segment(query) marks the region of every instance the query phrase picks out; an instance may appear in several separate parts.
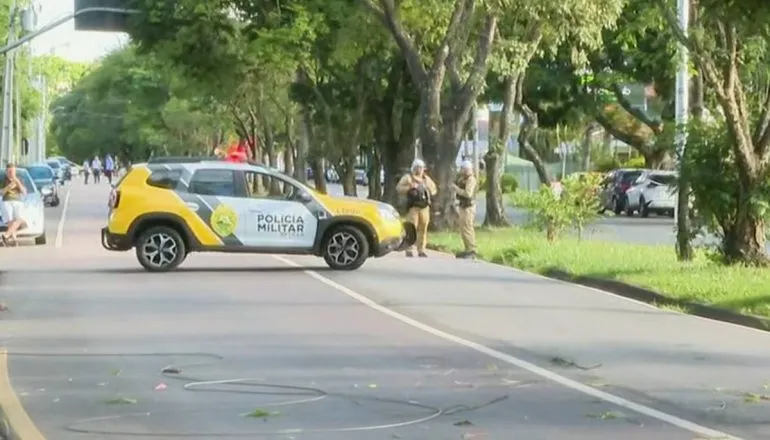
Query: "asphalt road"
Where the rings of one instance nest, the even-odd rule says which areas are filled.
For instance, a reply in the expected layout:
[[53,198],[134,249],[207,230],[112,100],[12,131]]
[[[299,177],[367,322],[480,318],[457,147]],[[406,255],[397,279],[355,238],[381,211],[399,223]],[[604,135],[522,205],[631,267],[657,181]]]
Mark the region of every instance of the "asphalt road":
[[[434,253],[429,259],[407,260],[399,255],[371,261],[354,273],[327,272],[318,258],[236,255],[192,255],[178,272],[151,275],[140,269],[132,253],[110,253],[100,248],[98,231],[105,223],[107,187],[74,185],[68,204],[50,211],[51,245],[0,250],[4,270],[0,276],[0,295],[10,308],[0,315],[0,344],[8,349],[11,384],[42,436],[22,440],[119,439],[172,435],[176,438],[265,438],[322,440],[375,439],[447,440],[460,438],[550,440],[601,439],[673,439],[718,438],[724,431],[742,439],[770,439],[769,402],[759,399],[770,381],[770,335],[652,308],[606,294],[483,263],[455,259]],[[0,405],[12,401],[0,382]],[[167,378],[160,371],[170,364],[176,373]],[[90,437],[73,431],[98,433]]]

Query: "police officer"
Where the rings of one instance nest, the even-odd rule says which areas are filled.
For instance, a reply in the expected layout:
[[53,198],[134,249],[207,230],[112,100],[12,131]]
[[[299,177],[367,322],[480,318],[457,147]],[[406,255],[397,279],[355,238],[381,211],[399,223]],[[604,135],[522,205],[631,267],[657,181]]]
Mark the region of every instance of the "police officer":
[[474,168],[472,163],[466,160],[461,163],[459,175],[453,185],[459,207],[459,222],[460,234],[464,244],[465,250],[457,254],[457,258],[474,258],[476,255],[475,220],[476,209],[475,208],[475,202],[477,194],[477,180],[474,174]]
[[396,189],[399,194],[406,197],[408,213],[407,214],[407,220],[415,225],[417,234],[415,245],[406,251],[406,257],[413,257],[415,248],[419,257],[427,257],[426,251],[427,239],[427,231],[430,218],[430,208],[432,199],[437,193],[437,189],[436,185],[433,181],[425,172],[425,163],[419,159],[415,159],[411,167],[411,172],[403,176],[397,184]]

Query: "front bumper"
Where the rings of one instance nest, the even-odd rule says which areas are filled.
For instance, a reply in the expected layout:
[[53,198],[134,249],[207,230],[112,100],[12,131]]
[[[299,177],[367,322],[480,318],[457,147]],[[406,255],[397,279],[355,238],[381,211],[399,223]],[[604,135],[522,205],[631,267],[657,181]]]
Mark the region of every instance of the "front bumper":
[[106,227],[101,229],[101,243],[104,248],[111,251],[125,251],[130,250],[133,246],[128,236],[123,234],[117,234],[111,233]]
[[382,257],[394,251],[401,251],[406,249],[413,245],[416,241],[416,229],[415,225],[409,222],[402,222],[402,233],[400,237],[394,237],[386,239],[380,242],[376,250],[375,255],[377,257]]
[[658,210],[671,210],[675,209],[676,201],[674,200],[653,200],[646,203],[646,208],[653,211]]

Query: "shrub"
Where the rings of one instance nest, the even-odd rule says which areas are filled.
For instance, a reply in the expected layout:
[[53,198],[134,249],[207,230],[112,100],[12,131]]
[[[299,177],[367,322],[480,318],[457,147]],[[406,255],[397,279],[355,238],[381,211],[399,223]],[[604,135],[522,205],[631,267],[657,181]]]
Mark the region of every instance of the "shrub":
[[621,167],[624,168],[645,168],[646,163],[644,158],[640,156],[636,156],[638,157],[633,157],[623,163],[622,163]]
[[548,241],[553,242],[570,226],[575,227],[578,232],[578,238],[582,238],[582,233],[586,225],[598,215],[600,204],[598,195],[601,176],[597,175],[580,175],[566,178],[562,183],[562,193],[556,194],[549,185],[543,185],[537,192],[519,191],[515,192],[512,197],[513,204],[529,210],[533,216],[530,222],[531,226],[545,232]]
[[502,193],[505,194],[513,193],[518,189],[519,183],[515,175],[510,173],[505,173],[501,178]]

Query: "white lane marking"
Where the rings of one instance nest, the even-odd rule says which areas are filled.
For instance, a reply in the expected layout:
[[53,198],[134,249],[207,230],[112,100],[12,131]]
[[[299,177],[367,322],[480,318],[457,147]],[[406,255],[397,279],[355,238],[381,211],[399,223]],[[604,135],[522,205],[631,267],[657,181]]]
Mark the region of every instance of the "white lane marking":
[[[310,270],[304,270],[303,273],[359,302],[368,307],[410,326],[445,340],[461,345],[498,360],[515,366],[563,386],[607,402],[705,437],[712,437],[727,440],[744,440],[744,439],[700,425],[678,417],[600,390],[560,375],[554,372],[508,354],[498,351],[486,346],[457,336],[438,329],[378,304],[369,298],[315,272]],[[272,255],[278,260],[292,267],[302,267],[297,263],[280,256]]]
[[61,248],[63,244],[64,227],[68,210],[70,200],[71,190],[71,186],[69,186],[64,201],[63,205],[60,219],[58,224],[55,242],[55,248]]

